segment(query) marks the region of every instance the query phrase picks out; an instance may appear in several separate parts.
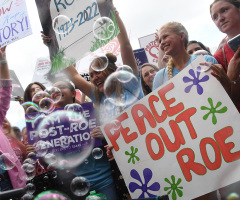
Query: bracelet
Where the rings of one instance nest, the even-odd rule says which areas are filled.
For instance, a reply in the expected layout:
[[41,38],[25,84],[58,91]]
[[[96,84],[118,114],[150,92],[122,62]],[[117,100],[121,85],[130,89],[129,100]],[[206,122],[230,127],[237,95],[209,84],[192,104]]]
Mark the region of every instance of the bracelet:
[[2,60],[1,59],[0,64],[7,64],[7,60]]

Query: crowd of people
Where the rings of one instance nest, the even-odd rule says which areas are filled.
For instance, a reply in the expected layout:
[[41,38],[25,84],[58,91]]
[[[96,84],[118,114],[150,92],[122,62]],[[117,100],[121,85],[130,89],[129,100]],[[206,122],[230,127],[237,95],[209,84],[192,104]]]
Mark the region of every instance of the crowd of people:
[[[73,65],[64,69],[64,73],[69,77],[65,80],[59,80],[53,83],[53,86],[60,89],[62,94],[61,100],[57,102],[55,106],[59,108],[76,103],[80,104],[86,101],[77,99],[75,89],[79,89],[82,93],[91,99],[97,114],[98,124],[90,133],[93,138],[97,138],[102,140],[103,157],[97,161],[91,154],[87,157],[88,165],[82,163],[70,170],[71,177],[80,176],[87,178],[90,183],[90,190],[105,194],[109,200],[126,199],[131,198],[120,171],[111,152],[112,147],[107,144],[99,126],[113,119],[125,109],[132,105],[177,75],[201,54],[203,55],[207,63],[211,65],[212,74],[221,84],[240,112],[240,48],[235,52],[230,48],[227,42],[233,38],[240,34],[240,0],[214,0],[210,7],[210,14],[213,21],[219,30],[226,35],[216,52],[211,52],[209,48],[200,42],[195,40],[189,41],[189,34],[185,27],[179,22],[169,22],[161,26],[156,33],[156,39],[159,45],[159,61],[158,66],[148,63],[144,64],[138,69],[126,29],[116,9],[115,14],[120,31],[118,38],[122,60],[124,65],[130,66],[130,72],[136,77],[126,84],[124,82],[118,83],[113,80],[111,84],[107,86],[106,81],[118,68],[116,65],[117,57],[111,53],[107,53],[108,64],[105,70],[100,71],[93,68],[89,67],[90,82],[86,81],[78,72]],[[28,143],[27,129],[25,128],[21,131],[16,127],[12,127],[10,123],[5,116],[10,104],[11,91],[12,85],[10,78],[8,66],[6,58],[6,47],[2,47],[0,53],[0,136],[1,140],[0,145],[0,155],[7,154],[12,155],[12,160],[15,164],[13,168],[8,170],[0,169],[1,180],[0,181],[0,191],[6,191],[26,187],[27,180],[21,178],[26,176],[24,171],[21,166],[31,153],[36,151],[35,146]],[[36,93],[46,90],[45,86],[38,82],[33,82],[26,87],[23,98],[20,103],[31,102],[39,106],[39,100],[36,98],[33,102],[33,97]],[[224,191],[231,191],[235,192],[240,183],[236,183],[227,189],[223,188],[196,199],[225,199],[228,194]],[[43,160],[39,159],[36,163],[36,177],[48,172],[54,170],[54,166],[49,168]],[[89,193],[82,196],[75,196],[68,190],[61,190],[67,193],[73,199],[84,199]],[[94,65],[100,67],[105,57],[96,58]],[[44,44],[49,45],[52,39],[43,34],[42,36]],[[109,97],[120,103],[106,103]],[[63,184],[63,188],[70,185]]]

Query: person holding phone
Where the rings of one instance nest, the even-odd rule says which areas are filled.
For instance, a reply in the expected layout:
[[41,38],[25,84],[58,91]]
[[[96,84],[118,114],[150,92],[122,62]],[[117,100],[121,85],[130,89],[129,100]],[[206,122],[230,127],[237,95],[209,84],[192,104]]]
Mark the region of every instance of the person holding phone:
[[[211,17],[213,21],[220,31],[227,34],[227,41],[224,46],[215,53],[214,56],[218,62],[220,64],[223,66],[231,82],[231,98],[236,106],[240,113],[240,81],[239,77],[240,71],[240,47],[239,49],[240,42],[236,36],[240,34],[240,0],[215,0],[210,6],[210,11]],[[229,44],[234,44],[234,46],[238,46],[236,53],[232,50]]]

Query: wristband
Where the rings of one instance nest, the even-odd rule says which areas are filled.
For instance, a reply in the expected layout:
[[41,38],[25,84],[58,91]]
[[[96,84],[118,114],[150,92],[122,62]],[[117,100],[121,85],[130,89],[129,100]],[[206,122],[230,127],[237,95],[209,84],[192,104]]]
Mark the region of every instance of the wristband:
[[1,59],[0,64],[7,64],[7,60],[2,60]]

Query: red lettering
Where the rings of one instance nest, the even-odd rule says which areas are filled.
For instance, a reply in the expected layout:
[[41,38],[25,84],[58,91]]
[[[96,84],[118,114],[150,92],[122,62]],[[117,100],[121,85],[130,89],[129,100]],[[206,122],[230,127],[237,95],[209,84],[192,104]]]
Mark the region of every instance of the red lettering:
[[[219,168],[220,168],[221,164],[221,154],[217,144],[214,140],[215,139],[209,138],[205,138],[201,140],[200,145],[201,154],[204,162],[207,168],[211,170],[215,170]],[[209,144],[213,147],[215,154],[215,161],[212,163],[209,158],[207,153],[206,146],[208,144]]]
[[[137,105],[133,106],[132,111],[131,109],[133,119],[135,122],[138,128],[140,134],[142,135],[146,133],[146,126],[144,120],[144,119],[148,119],[147,120],[149,124],[152,128],[156,127],[156,122],[150,111],[144,106],[146,105],[139,104],[135,104]],[[139,116],[138,112],[141,111],[143,113],[142,116]]]
[[240,157],[240,151],[239,151],[232,153],[230,152],[233,147],[234,149],[235,144],[233,142],[225,143],[225,140],[234,133],[232,127],[225,127],[214,134],[215,139],[220,149],[224,159],[227,162],[232,162],[239,159]]
[[160,117],[158,114],[158,112],[157,112],[155,107],[153,103],[156,102],[160,101],[159,100],[159,98],[157,96],[153,95],[151,95],[148,100],[149,101],[149,105],[153,115],[158,123],[161,123],[166,120],[167,116],[167,111],[165,110],[162,111],[162,115]]
[[[150,155],[153,160],[157,160],[163,157],[164,153],[164,146],[160,137],[157,135],[153,133],[149,133],[146,138],[146,146],[148,151]],[[156,140],[159,146],[159,150],[157,154],[156,155],[152,148],[152,140]]]
[[[120,133],[118,128],[116,124],[110,123],[111,124],[107,124],[104,126],[104,130],[106,134],[111,142],[115,150],[118,151],[119,149],[119,147],[117,143],[116,144],[116,140],[120,137]],[[111,130],[114,130],[114,134],[111,133]]]
[[117,119],[120,123],[119,129],[126,143],[129,143],[136,139],[138,136],[137,132],[134,132],[129,135],[128,134],[129,130],[130,131],[129,127],[123,128],[121,122],[125,120],[126,119],[128,119],[128,117],[127,113],[124,113],[117,118]]
[[170,140],[168,136],[163,128],[159,128],[159,132],[167,149],[171,152],[175,152],[176,151],[180,148],[181,144],[184,145],[185,143],[184,137],[183,136],[179,127],[175,121],[171,120],[169,123],[170,126],[172,130],[173,134],[175,138],[175,142],[173,144]]
[[[194,163],[195,157],[194,153],[192,149],[186,148],[187,149],[182,149],[182,150],[178,152],[177,157],[178,162],[182,170],[184,176],[187,181],[191,181],[192,180],[192,176],[190,170],[191,170],[195,173],[199,175],[203,175],[206,174],[207,171],[204,165],[203,165],[199,163],[195,162]],[[188,156],[188,161],[184,163],[183,156],[186,156],[184,155]]]
[[197,135],[195,130],[190,119],[190,117],[194,115],[196,112],[196,108],[190,108],[184,111],[176,117],[176,122],[179,123],[183,121],[185,122],[190,134],[191,138],[193,139],[197,138]]
[[0,8],[0,17],[3,12],[3,16],[7,11],[10,12],[13,1],[12,1],[9,7],[10,8],[5,8],[5,11],[3,6],[1,10]]
[[158,91],[158,93],[165,107],[168,114],[168,116],[173,116],[178,113],[182,111],[184,108],[184,107],[183,103],[180,103],[175,106],[171,107],[170,106],[171,104],[175,102],[175,98],[170,98],[172,99],[167,100],[165,96],[167,92],[168,92],[174,88],[174,84],[172,83],[171,83],[167,85]]

